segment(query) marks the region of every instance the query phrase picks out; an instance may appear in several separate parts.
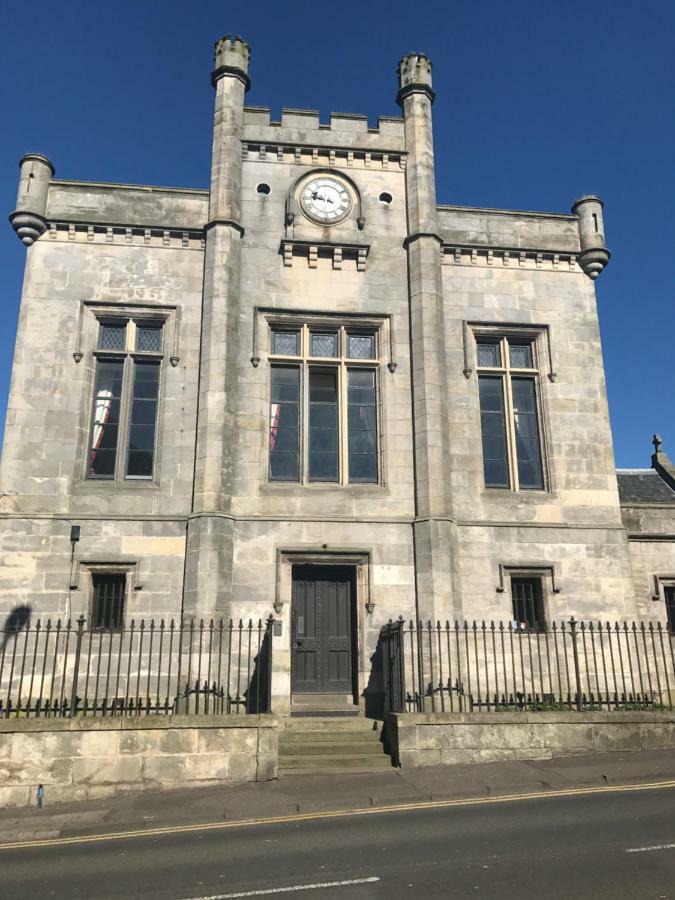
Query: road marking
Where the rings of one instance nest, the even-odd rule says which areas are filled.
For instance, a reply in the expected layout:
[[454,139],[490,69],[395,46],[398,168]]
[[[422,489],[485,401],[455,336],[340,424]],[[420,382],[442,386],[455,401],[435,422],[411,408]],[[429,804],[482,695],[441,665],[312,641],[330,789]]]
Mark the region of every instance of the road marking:
[[234,893],[213,895],[205,897],[193,898],[188,898],[188,900],[234,900],[234,898],[241,898],[302,891],[373,883],[380,881],[379,877],[372,876],[366,878],[300,885],[256,890]]
[[667,843],[669,844],[654,845],[642,847],[626,849],[625,853],[635,853],[651,851],[655,851],[671,849],[675,849],[675,843]]
[[396,812],[498,804],[526,800],[608,793],[631,792],[659,789],[675,788],[675,780],[651,783],[556,790],[488,797],[448,800],[413,802],[374,807],[327,811],[312,813],[299,813],[282,816],[178,826],[169,826],[91,835],[19,841],[0,844],[0,851],[14,849],[92,843],[197,832],[318,820],[382,814]]

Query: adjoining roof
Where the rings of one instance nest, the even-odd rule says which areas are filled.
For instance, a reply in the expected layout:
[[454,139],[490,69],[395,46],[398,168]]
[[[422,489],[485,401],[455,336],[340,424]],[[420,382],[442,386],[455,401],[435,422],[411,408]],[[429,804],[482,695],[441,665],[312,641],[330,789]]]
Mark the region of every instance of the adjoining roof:
[[675,492],[666,482],[659,473],[651,469],[629,469],[627,470],[617,470],[617,475],[620,501],[622,505],[629,505],[633,503],[656,503],[675,504]]

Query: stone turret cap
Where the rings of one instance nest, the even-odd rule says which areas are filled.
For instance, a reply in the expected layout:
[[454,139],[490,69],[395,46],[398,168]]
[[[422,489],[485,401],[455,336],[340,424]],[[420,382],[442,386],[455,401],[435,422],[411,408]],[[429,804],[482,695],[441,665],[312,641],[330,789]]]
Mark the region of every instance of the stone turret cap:
[[435,94],[432,87],[432,62],[426,54],[419,52],[409,52],[398,61],[397,74],[399,82],[399,90],[397,94],[397,101],[399,105],[407,94],[415,92],[426,93],[433,102]]
[[601,208],[604,208],[604,204],[602,200],[597,195],[593,194],[585,194],[580,197],[574,201],[571,210],[572,213],[575,214],[578,207],[582,204],[588,202],[594,202],[600,205]]
[[55,176],[55,168],[51,160],[42,154],[33,152],[28,152],[19,160],[19,169],[26,161],[33,160],[38,161],[48,166],[51,171],[51,175]]
[[212,75],[212,82],[214,86],[218,80],[225,75],[229,75],[239,78],[244,84],[247,91],[250,86],[250,79],[248,75],[248,68],[251,54],[250,45],[239,36],[226,34],[215,43],[214,64]]

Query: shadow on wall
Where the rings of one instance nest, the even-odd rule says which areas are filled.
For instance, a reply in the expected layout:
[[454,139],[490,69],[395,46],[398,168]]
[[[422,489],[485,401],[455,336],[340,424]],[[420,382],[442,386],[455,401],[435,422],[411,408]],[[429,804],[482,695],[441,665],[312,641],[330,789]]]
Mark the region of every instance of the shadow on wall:
[[0,652],[3,652],[10,638],[15,637],[25,628],[29,627],[32,608],[28,605],[22,605],[13,609],[8,616],[4,624],[3,629],[2,638],[0,642]]
[[268,628],[262,640],[259,651],[254,660],[254,669],[248,689],[244,691],[245,707],[246,713],[251,714],[270,713],[270,685],[271,673],[269,669],[270,645],[271,635]]
[[365,688],[363,694],[365,701],[365,717],[375,719],[383,719],[385,710],[385,690],[383,664],[382,634],[380,634],[375,650],[370,660],[371,666],[368,683]]

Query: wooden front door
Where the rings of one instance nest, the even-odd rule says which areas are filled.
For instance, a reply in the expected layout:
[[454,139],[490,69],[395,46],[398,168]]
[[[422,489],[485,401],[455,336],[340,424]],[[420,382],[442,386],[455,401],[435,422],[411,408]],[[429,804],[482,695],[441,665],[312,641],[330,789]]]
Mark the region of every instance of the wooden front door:
[[293,567],[292,624],[291,632],[292,648],[292,689],[294,693],[351,693],[353,688],[354,567],[336,566],[298,565]]

